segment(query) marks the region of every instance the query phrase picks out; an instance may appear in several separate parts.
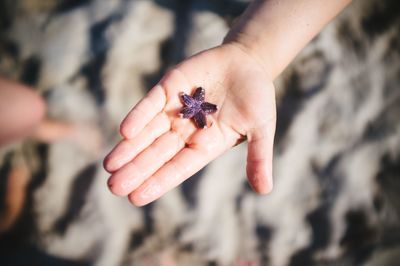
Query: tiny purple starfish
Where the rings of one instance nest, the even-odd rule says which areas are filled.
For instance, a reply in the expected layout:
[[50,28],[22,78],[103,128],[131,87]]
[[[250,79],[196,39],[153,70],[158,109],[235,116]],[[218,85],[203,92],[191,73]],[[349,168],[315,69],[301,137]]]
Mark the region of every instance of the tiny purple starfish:
[[206,115],[214,113],[217,111],[217,105],[204,101],[205,97],[205,91],[202,87],[198,87],[192,96],[182,93],[181,98],[185,106],[184,106],[180,112],[184,118],[189,118],[187,119],[193,118],[195,123],[198,128],[205,128],[207,124]]

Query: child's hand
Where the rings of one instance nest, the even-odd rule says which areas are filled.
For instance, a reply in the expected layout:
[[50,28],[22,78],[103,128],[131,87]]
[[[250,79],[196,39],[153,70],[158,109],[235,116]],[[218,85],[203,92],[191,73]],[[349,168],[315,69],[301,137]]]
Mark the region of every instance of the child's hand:
[[[128,196],[132,203],[140,206],[155,200],[194,174],[219,155],[247,138],[249,142],[247,166],[247,175],[254,190],[260,193],[268,193],[272,188],[272,155],[276,116],[274,87],[261,65],[244,51],[231,43],[198,54],[188,59],[167,73],[161,81],[130,112],[121,124],[120,132],[124,138],[105,159],[104,164],[106,170],[112,173],[108,183],[111,191],[118,196]],[[205,100],[218,106],[218,112],[207,116],[208,128],[198,130],[192,120],[180,118],[179,112],[183,106],[180,97],[180,93],[192,94],[197,87],[203,87],[205,91]]]
[[[266,193],[272,189],[272,155],[276,118],[275,96],[272,80],[277,77],[296,55],[318,32],[327,23],[348,4],[350,0],[329,1],[303,0],[295,1],[257,0],[252,2],[224,39],[225,44],[197,55],[186,60],[169,72],[127,116],[121,125],[121,134],[125,137],[107,157],[104,163],[105,167],[112,175],[109,180],[110,189],[115,194],[123,196],[128,195],[131,202],[136,205],[144,205],[158,198],[166,192],[178,185],[225,151],[247,138],[249,142],[247,166],[247,173],[250,183],[257,192]],[[192,121],[180,118],[179,112],[183,105],[179,97],[180,93],[192,94],[197,87],[203,87],[206,92],[206,101],[217,104],[220,111],[209,116],[209,129],[197,129]]]

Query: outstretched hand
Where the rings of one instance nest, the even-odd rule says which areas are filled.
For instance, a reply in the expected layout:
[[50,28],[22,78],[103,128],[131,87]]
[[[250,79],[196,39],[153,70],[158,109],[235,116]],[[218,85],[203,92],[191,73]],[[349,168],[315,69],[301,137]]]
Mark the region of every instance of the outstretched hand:
[[[141,206],[156,200],[168,191],[177,186],[224,152],[239,143],[247,139],[249,143],[248,148],[247,173],[250,184],[257,193],[268,193],[272,188],[272,156],[276,117],[274,85],[260,64],[243,50],[233,44],[226,44],[198,54],[186,60],[167,73],[163,78],[128,114],[121,124],[120,132],[124,139],[116,146],[104,160],[104,168],[112,174],[107,183],[113,193],[120,196],[127,196],[134,205]],[[207,128],[198,129],[192,119],[184,119],[178,114],[183,106],[180,96],[182,92],[191,95],[197,87],[203,87],[205,91],[205,100],[218,106],[218,112],[207,116]]]

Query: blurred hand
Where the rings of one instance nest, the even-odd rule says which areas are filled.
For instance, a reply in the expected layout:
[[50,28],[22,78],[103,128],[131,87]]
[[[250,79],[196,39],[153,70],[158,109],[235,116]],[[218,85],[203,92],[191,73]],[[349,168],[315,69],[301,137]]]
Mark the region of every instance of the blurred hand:
[[[257,60],[233,44],[226,44],[198,54],[186,60],[167,73],[163,78],[129,113],[121,124],[120,133],[124,138],[104,160],[104,168],[112,174],[108,181],[109,188],[115,195],[128,196],[132,203],[139,206],[152,202],[187,179],[224,152],[239,143],[247,139],[249,143],[248,148],[247,173],[249,181],[254,190],[259,193],[268,193],[272,188],[272,156],[276,117],[275,95],[273,83]],[[218,106],[218,112],[207,116],[208,128],[198,129],[191,119],[180,118],[179,112],[183,106],[180,97],[181,92],[191,95],[197,87],[203,87],[205,91],[205,100]]]

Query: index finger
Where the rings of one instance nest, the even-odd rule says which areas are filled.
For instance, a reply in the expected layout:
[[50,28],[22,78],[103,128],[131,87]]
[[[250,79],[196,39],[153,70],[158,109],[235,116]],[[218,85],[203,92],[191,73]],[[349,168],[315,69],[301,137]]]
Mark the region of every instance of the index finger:
[[162,111],[166,103],[166,95],[165,91],[162,86],[158,84],[150,90],[148,94],[134,106],[122,122],[120,128],[120,133],[124,138],[129,139],[133,138],[160,112]]

